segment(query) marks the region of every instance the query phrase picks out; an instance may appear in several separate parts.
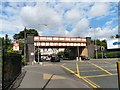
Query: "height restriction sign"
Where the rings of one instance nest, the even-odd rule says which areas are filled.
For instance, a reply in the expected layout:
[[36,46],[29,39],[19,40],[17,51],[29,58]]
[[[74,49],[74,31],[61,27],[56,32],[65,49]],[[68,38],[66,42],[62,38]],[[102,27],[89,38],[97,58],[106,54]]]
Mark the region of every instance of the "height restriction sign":
[[15,43],[17,42],[13,43],[13,50],[18,51],[19,51],[19,43]]

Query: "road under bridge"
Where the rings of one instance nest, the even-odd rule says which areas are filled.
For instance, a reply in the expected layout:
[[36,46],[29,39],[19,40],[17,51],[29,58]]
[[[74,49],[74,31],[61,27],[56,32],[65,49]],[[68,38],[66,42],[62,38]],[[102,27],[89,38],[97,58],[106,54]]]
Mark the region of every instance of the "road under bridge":
[[91,56],[91,53],[94,53],[94,49],[91,48],[91,38],[89,37],[90,38],[86,37],[87,38],[79,37],[70,37],[54,36],[39,36],[27,35],[26,46],[25,44],[26,48],[26,51],[25,49],[26,54],[26,58],[28,62],[30,61],[31,63],[34,59],[35,61],[35,51],[39,52],[40,54],[40,49],[47,49],[51,48],[52,49],[67,48],[71,49],[73,53],[72,54],[73,57],[75,58],[81,56]]

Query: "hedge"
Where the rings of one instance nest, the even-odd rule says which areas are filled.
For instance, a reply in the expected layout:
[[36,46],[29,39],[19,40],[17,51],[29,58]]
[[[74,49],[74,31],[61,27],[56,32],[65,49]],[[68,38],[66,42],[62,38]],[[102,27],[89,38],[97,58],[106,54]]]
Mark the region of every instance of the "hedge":
[[[103,55],[104,57],[106,54],[107,58],[120,58],[120,52],[104,52]],[[102,52],[98,52],[98,58],[102,58]],[[94,56],[95,58],[95,55]]]

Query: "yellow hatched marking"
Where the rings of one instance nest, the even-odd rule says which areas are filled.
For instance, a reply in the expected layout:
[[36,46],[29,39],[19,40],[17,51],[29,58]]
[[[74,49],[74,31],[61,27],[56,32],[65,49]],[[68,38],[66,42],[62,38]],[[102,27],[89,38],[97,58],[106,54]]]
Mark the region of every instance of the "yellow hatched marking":
[[63,65],[60,66],[62,67],[75,75],[76,75],[74,71],[71,70]]
[[96,86],[84,78],[81,79],[83,80],[93,87],[93,88],[97,88],[97,86]]
[[81,70],[81,72],[95,72],[100,71],[102,70]]
[[75,72],[66,67],[62,65],[60,66],[72,73],[79,78],[83,80],[94,88],[99,88],[100,86],[89,80],[80,76],[79,74],[75,74]]
[[111,75],[113,74],[108,71],[97,65],[89,61],[88,60],[89,63],[102,70],[110,75]]
[[99,88],[101,87],[90,80],[86,78],[84,78],[80,76],[77,74],[76,76],[79,78],[83,80],[94,88]]
[[[97,72],[98,71],[98,72],[102,70],[81,70],[80,72]],[[112,70],[108,70],[111,71],[116,71],[116,69],[110,69]]]
[[87,78],[84,78],[87,80],[98,88],[99,88],[101,87]]
[[107,74],[100,75],[88,76],[82,76],[82,78],[92,78],[99,77],[110,76],[117,75],[117,73],[111,75]]

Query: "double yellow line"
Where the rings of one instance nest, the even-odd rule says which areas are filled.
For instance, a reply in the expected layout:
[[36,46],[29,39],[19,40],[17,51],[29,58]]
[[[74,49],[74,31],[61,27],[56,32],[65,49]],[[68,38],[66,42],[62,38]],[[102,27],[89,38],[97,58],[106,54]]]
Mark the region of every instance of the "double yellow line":
[[87,78],[82,78],[82,80],[83,80],[93,87],[94,88],[99,88],[101,87]]
[[79,66],[77,62],[76,63],[76,69],[77,73],[76,73],[63,65],[60,66],[62,67],[70,72],[79,78],[83,80],[87,83],[94,88],[100,88],[100,86],[96,84],[87,78],[85,77],[81,77],[80,74]]

